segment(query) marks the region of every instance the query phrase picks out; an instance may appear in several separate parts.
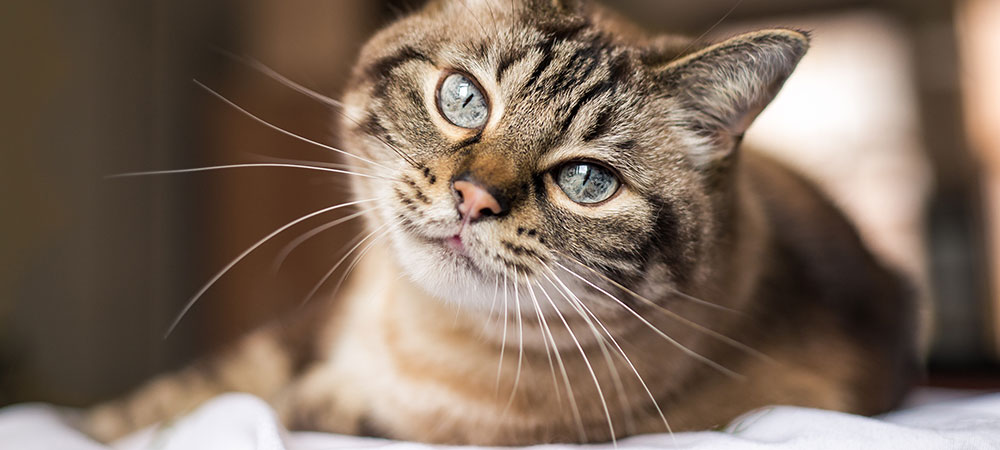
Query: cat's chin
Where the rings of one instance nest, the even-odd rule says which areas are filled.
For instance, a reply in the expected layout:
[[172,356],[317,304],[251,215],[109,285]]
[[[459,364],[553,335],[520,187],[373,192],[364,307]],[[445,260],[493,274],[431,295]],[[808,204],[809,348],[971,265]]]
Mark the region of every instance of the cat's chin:
[[392,241],[397,260],[408,278],[429,294],[444,301],[460,304],[464,307],[490,309],[492,301],[497,295],[500,278],[499,274],[487,274],[473,260],[476,256],[456,238],[434,239],[403,235],[396,235]]

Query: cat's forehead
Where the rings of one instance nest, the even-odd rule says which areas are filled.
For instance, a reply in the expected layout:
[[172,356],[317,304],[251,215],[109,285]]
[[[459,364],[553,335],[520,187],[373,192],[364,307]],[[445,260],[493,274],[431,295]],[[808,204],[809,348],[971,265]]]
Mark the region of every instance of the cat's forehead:
[[565,24],[561,26],[521,24],[508,29],[473,37],[454,37],[439,43],[436,52],[436,65],[442,69],[468,72],[486,89],[491,101],[497,106],[502,106],[503,119],[529,137],[534,133],[549,135],[573,134],[585,141],[595,141],[614,131],[609,127],[617,117],[627,115],[630,108],[640,108],[638,100],[645,97],[643,69],[636,63],[634,50],[611,41],[600,31],[584,24]]
[[[532,167],[545,166],[545,157],[584,158],[604,161],[624,174],[646,179],[655,159],[663,159],[667,131],[665,105],[643,63],[641,50],[619,39],[589,19],[579,16],[565,16],[555,20],[526,19],[499,11],[482,10],[457,19],[455,9],[431,11],[396,25],[369,44],[362,70],[363,78],[372,81],[370,117],[357,117],[362,123],[381,117],[415,153],[431,157],[453,153],[457,147],[446,135],[427,132],[450,128],[440,116],[435,98],[444,78],[455,71],[468,75],[484,92],[490,107],[489,122],[475,139],[475,148],[500,153],[512,163]],[[459,139],[457,149],[468,150]]]

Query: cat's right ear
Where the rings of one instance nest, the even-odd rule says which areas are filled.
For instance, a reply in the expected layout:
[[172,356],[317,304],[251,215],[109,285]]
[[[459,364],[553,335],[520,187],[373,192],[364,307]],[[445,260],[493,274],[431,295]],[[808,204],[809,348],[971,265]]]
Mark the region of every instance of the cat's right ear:
[[[692,148],[692,158],[698,165],[709,164],[730,153],[738,146],[743,134],[755,118],[772,100],[809,47],[809,36],[803,32],[787,29],[773,29],[744,34],[679,57],[675,53],[651,62],[654,72],[666,94],[679,101],[681,112],[686,118],[681,122],[703,139]],[[671,51],[676,52],[676,46],[667,46]]]

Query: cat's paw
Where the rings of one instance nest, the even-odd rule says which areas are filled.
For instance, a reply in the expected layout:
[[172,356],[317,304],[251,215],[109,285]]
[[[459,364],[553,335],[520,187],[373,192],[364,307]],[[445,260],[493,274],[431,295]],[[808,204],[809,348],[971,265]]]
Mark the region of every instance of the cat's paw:
[[359,392],[346,388],[350,385],[326,367],[312,370],[272,403],[281,421],[289,430],[316,431],[357,435],[363,431],[363,419],[366,412],[365,403]]
[[136,428],[123,406],[122,402],[109,402],[90,409],[74,419],[73,424],[81,431],[97,441],[104,443],[109,443],[126,435]]
[[100,442],[110,442],[146,427],[174,419],[190,411],[208,397],[206,392],[199,391],[197,384],[184,377],[164,376],[154,380],[128,396],[117,400],[98,405],[85,412],[77,422],[79,429]]

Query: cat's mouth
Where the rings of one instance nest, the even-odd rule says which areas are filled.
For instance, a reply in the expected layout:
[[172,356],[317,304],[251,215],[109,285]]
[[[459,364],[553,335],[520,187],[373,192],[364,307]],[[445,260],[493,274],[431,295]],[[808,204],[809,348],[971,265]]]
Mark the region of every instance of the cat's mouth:
[[481,272],[480,268],[474,263],[475,253],[469,246],[470,243],[468,238],[463,238],[462,233],[458,232],[454,232],[449,236],[445,237],[433,236],[429,236],[418,233],[412,234],[425,244],[435,248],[449,259],[462,262],[465,266]]
[[443,244],[450,249],[459,255],[468,258],[468,254],[460,234],[456,234],[456,235],[443,239]]

